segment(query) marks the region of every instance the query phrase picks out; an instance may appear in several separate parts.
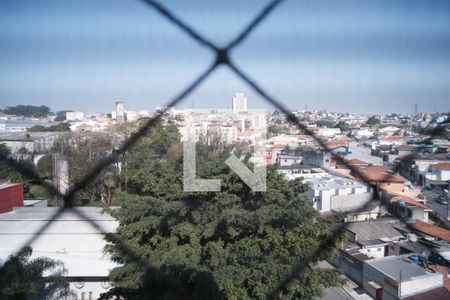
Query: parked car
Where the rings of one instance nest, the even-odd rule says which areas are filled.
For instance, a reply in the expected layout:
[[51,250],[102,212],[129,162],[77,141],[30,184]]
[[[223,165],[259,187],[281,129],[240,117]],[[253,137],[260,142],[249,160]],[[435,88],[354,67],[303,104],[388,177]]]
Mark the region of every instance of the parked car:
[[444,205],[448,205],[448,198],[447,198],[443,196],[439,196],[439,197],[435,199],[436,202]]

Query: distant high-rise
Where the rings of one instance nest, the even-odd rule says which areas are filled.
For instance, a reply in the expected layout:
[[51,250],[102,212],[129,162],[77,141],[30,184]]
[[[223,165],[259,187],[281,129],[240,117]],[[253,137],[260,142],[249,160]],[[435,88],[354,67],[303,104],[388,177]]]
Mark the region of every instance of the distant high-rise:
[[116,121],[117,123],[121,123],[125,122],[125,113],[124,102],[120,101],[119,101],[117,102],[116,103]]
[[419,104],[415,103],[415,116],[417,116],[418,112],[418,105]]
[[244,95],[243,93],[237,93],[233,96],[232,101],[232,112],[235,113],[247,111],[247,99]]

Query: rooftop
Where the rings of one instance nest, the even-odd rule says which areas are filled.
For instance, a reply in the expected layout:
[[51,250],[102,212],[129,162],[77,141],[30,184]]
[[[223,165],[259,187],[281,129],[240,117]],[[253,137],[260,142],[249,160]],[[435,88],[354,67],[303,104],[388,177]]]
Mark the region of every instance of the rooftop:
[[430,224],[424,222],[419,220],[417,220],[412,223],[408,224],[409,227],[413,229],[421,232],[427,235],[439,238],[448,241],[450,241],[450,230],[443,228]]
[[[403,281],[408,281],[417,277],[431,275],[431,274],[426,272],[425,269],[410,261],[407,256],[387,256],[387,257],[366,261],[367,264],[377,269],[386,275],[398,282]],[[442,276],[439,273],[438,276]]]
[[350,165],[366,165],[367,167],[368,163],[358,159],[352,159],[345,162],[347,163],[345,164]]
[[0,179],[0,190],[2,189],[6,189],[12,187],[20,185],[22,185],[22,183],[11,183],[9,179]]
[[397,150],[402,151],[412,151],[417,150],[417,147],[416,146],[406,145],[401,145],[397,147]]
[[[105,241],[104,234],[114,232],[118,226],[118,222],[101,208],[93,207],[84,207],[68,209],[56,216],[60,208],[44,207],[20,207],[11,212],[0,214],[0,260],[4,261],[11,255],[15,253],[28,242],[33,249],[32,258],[45,257],[61,260],[67,269],[67,276],[108,276],[110,270],[116,266],[104,253]],[[94,220],[91,222],[85,219]]]
[[346,230],[355,234],[357,242],[370,241],[387,238],[388,239],[393,238],[402,237],[403,235],[400,230],[403,226],[399,220],[392,218],[382,218],[378,219],[366,221],[352,222],[346,224]]
[[313,189],[318,190],[336,189],[359,188],[364,188],[368,186],[360,181],[353,180],[348,178],[331,175],[327,175],[320,178],[311,178],[305,179],[305,182],[309,183]]
[[443,170],[450,170],[450,162],[447,162],[443,163],[439,163],[432,165],[433,170],[434,169]]
[[403,195],[399,195],[394,197],[390,200],[391,203],[395,203],[403,200],[406,203],[411,205],[420,207],[426,209],[430,209],[430,208],[422,203],[417,201],[410,197]]
[[38,140],[46,138],[53,136],[56,136],[61,134],[61,132],[0,132],[0,141],[31,141]]

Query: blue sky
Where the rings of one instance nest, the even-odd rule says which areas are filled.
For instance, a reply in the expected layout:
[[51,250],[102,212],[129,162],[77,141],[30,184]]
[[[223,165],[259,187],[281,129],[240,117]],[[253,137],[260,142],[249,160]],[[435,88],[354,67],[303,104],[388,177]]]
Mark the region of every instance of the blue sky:
[[[316,1],[287,0],[278,7],[245,42],[232,53],[233,60],[272,95],[294,109],[326,109],[330,111],[367,113],[412,112],[416,101],[420,111],[433,111],[433,101],[438,111],[450,111],[450,1],[383,0],[373,1],[344,0],[338,1]],[[54,110],[71,109],[95,112],[107,112],[113,110],[115,101],[122,100],[129,110],[146,109],[153,110],[173,97],[200,73],[210,65],[214,58],[211,52],[196,43],[141,1],[135,0],[1,0],[0,5],[0,107],[22,104],[42,104],[50,106]],[[231,1],[180,1],[162,1],[166,6],[201,33],[220,45],[225,45],[268,1],[235,0]],[[197,90],[177,107],[229,107],[234,92],[241,91],[248,95],[250,108],[271,108],[226,68],[220,68]]]

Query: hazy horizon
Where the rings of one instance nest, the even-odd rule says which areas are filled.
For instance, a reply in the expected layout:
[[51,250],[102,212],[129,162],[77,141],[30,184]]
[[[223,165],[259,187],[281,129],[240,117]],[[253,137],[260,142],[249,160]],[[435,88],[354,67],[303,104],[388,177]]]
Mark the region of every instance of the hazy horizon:
[[[445,0],[423,1],[414,0],[363,2],[355,0],[335,1],[291,1],[281,4],[231,55],[234,62],[272,95],[293,110],[305,109],[357,113],[412,113],[417,102],[419,112],[450,111],[450,2]],[[47,105],[54,111],[67,109],[104,113],[114,110],[115,101],[124,101],[128,110],[147,109],[151,111],[173,98],[214,61],[214,54],[199,45],[141,1],[105,0],[90,1],[84,0],[0,0],[0,107],[13,106],[18,104]],[[234,1],[161,1],[167,7],[202,34],[219,45],[226,45],[269,1]],[[242,91],[248,98],[250,108],[264,108],[273,109],[225,67],[221,67],[177,108],[230,108],[232,94]]]

